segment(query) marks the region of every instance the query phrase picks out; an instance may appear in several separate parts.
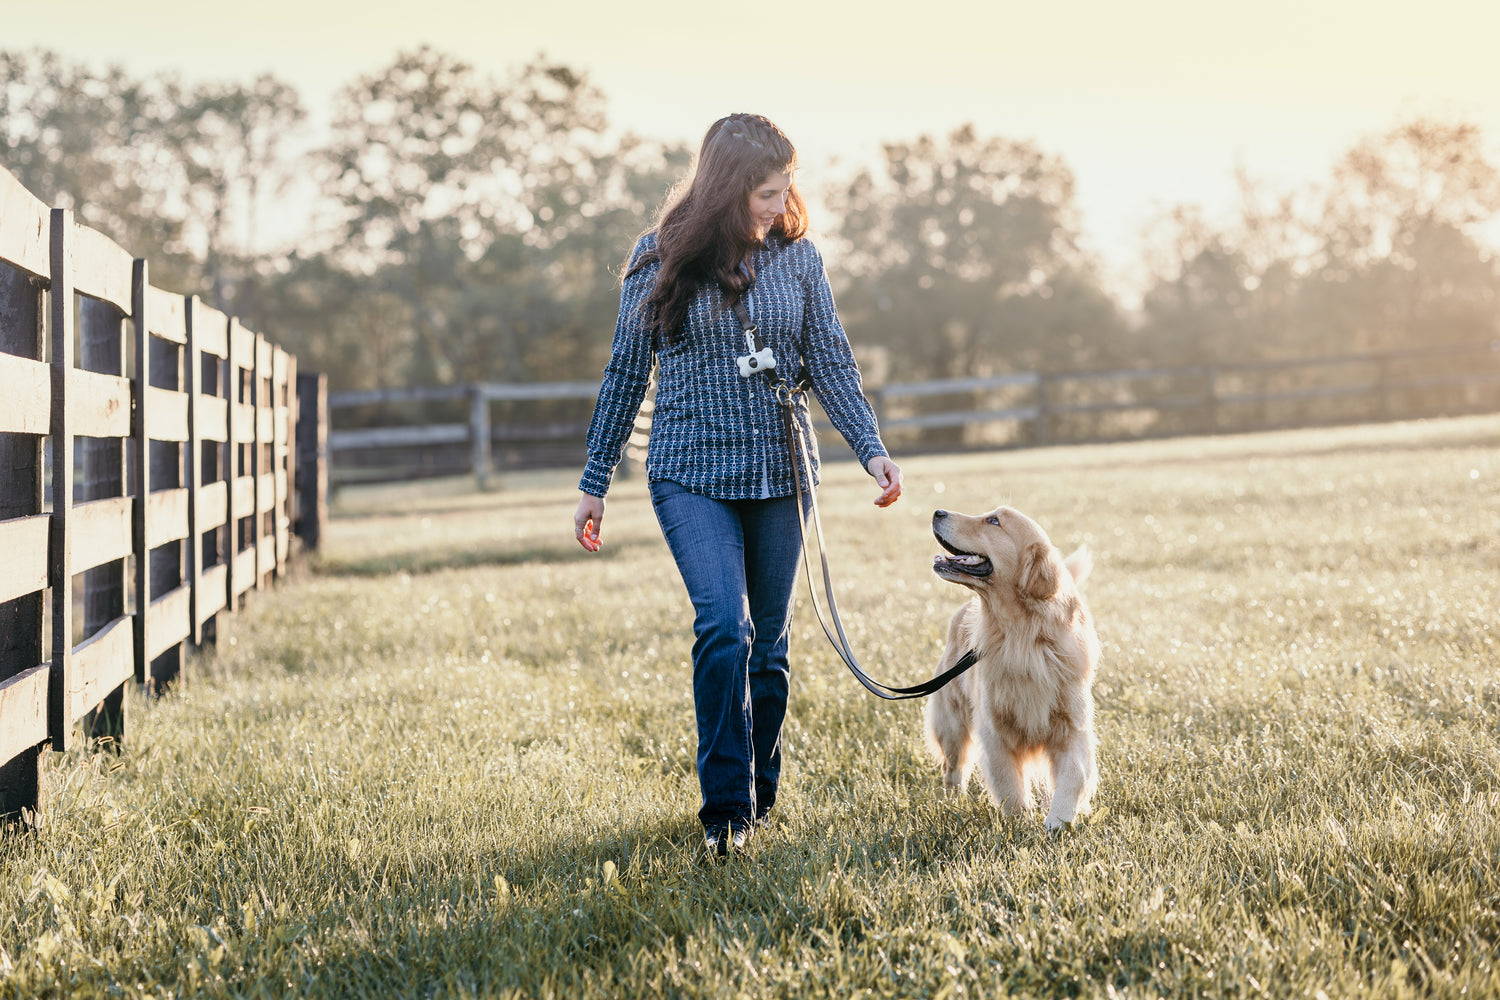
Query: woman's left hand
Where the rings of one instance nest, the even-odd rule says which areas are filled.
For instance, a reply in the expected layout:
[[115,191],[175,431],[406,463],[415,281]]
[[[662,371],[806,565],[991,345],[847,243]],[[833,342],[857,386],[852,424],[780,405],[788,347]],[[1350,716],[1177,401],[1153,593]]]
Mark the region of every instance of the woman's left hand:
[[898,465],[887,456],[876,456],[867,463],[866,469],[882,489],[881,495],[873,502],[880,507],[887,507],[900,498],[902,487],[902,474]]

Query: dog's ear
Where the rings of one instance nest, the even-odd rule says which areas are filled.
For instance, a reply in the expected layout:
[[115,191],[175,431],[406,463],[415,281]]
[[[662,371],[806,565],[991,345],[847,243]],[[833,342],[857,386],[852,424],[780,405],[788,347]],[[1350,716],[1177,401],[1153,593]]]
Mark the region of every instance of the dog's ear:
[[1050,545],[1038,542],[1026,546],[1021,555],[1017,586],[1026,595],[1038,600],[1045,600],[1055,596],[1060,586],[1059,564]]

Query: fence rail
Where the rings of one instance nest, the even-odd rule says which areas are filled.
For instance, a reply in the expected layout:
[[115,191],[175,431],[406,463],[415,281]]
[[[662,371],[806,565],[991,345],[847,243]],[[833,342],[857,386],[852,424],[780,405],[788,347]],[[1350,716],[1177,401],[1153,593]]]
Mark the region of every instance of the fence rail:
[[[398,479],[463,472],[473,474],[483,487],[497,467],[495,445],[504,447],[566,442],[566,461],[571,462],[587,428],[589,417],[586,407],[596,399],[600,383],[589,381],[525,383],[478,383],[349,391],[330,393],[329,469],[335,484],[374,480]],[[339,429],[335,414],[359,408],[380,415],[402,408],[431,404],[463,405],[467,420]],[[571,405],[579,412],[571,419],[494,424],[493,405]],[[362,454],[368,457],[364,463],[351,462],[349,457]]]
[[10,819],[40,809],[42,749],[66,750],[76,741],[80,720],[86,737],[124,741],[128,685],[161,692],[181,670],[183,647],[211,640],[217,614],[237,608],[248,591],[266,586],[289,563],[298,464],[292,444],[298,413],[296,358],[192,296],[175,295],[151,285],[148,264],[74,219],[70,210],[48,208],[0,168],[0,469],[0,553],[0,816]]
[[[1009,447],[1186,434],[1208,434],[1500,410],[1500,340],[1415,350],[1189,366],[1052,373],[1027,372],[887,384],[869,390],[888,444],[905,452],[970,447]],[[498,466],[531,467],[550,464],[581,465],[590,405],[598,393],[597,381],[515,385],[488,383],[331,393],[330,471],[338,483],[469,473],[484,485]],[[412,421],[412,410],[434,406],[455,417],[466,401],[467,420]],[[649,401],[626,456],[639,456],[649,423]],[[554,411],[549,421],[520,413],[525,404],[544,404]],[[498,402],[511,408],[511,419],[496,423],[491,411]],[[350,412],[375,426],[341,427]],[[556,419],[558,407],[571,408],[573,419]],[[497,463],[497,448],[508,456]]]

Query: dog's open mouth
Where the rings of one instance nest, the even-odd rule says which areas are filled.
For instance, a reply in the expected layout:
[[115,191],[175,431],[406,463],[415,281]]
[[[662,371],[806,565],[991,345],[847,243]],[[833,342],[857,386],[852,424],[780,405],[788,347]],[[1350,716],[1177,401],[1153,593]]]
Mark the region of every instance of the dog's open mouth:
[[940,574],[950,571],[954,573],[975,577],[988,577],[993,571],[993,566],[988,559],[980,555],[961,551],[949,543],[935,531],[934,536],[949,554],[945,555],[940,554],[934,557],[934,570]]

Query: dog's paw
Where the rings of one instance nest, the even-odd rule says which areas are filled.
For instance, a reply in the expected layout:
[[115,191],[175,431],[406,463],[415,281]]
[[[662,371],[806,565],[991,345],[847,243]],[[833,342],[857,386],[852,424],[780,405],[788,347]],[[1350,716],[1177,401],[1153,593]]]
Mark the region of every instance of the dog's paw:
[[1063,818],[1059,815],[1049,813],[1044,822],[1047,831],[1055,833],[1065,829],[1072,830],[1080,828],[1086,825],[1093,825],[1098,823],[1108,814],[1109,810],[1102,807],[1096,810],[1091,807],[1086,807],[1078,810],[1074,818],[1070,820]]

